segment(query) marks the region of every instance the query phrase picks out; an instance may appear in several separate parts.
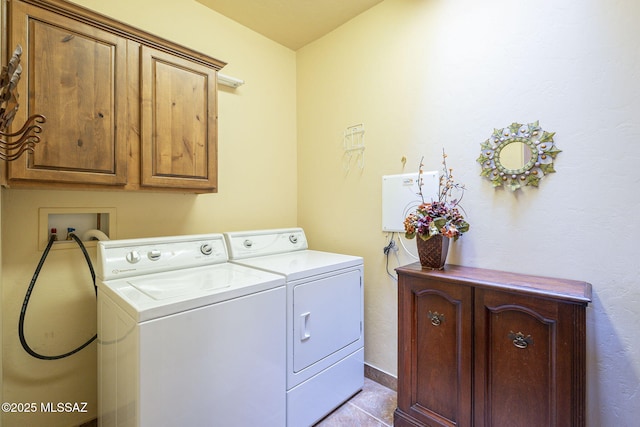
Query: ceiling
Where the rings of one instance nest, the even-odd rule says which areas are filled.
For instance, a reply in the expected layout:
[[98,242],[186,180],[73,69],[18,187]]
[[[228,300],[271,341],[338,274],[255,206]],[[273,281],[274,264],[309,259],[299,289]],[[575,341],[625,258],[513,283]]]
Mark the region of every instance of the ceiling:
[[296,50],[328,33],[383,0],[195,0],[221,14],[291,49]]

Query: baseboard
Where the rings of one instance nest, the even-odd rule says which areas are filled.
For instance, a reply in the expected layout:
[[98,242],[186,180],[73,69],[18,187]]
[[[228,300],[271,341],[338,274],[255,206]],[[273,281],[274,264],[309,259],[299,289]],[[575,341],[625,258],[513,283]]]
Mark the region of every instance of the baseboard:
[[397,378],[388,373],[381,370],[365,363],[364,366],[364,376],[392,390],[397,391]]

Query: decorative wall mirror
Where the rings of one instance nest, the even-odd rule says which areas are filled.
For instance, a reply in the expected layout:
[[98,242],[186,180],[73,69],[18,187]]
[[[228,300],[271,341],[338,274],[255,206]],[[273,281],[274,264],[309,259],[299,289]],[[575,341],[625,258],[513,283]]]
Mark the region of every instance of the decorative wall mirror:
[[553,138],[556,132],[549,132],[542,130],[538,121],[525,125],[513,122],[510,126],[499,129],[494,129],[493,134],[481,144],[481,154],[477,160],[482,167],[481,176],[485,176],[492,182],[494,187],[504,186],[513,191],[528,185],[537,187],[544,175],[555,172],[553,165],[556,155],[561,151],[555,145]]

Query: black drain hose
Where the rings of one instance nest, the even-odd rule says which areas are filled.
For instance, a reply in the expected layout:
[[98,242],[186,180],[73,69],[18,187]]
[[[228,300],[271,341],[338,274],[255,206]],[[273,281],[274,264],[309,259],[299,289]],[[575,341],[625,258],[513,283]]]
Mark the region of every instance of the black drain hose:
[[[52,235],[47,245],[37,266],[26,293],[22,307],[19,320],[18,331],[21,344],[27,353],[36,358],[44,360],[55,360],[65,358],[78,352],[93,342],[97,338],[97,334],[83,344],[73,350],[63,354],[50,356],[37,353],[30,347],[26,341],[24,333],[24,322],[29,300],[32,292],[34,288],[41,269],[56,238]],[[95,273],[89,256],[84,245],[78,237],[74,234],[69,234],[79,246],[82,251],[90,271],[96,296],[97,298],[97,291]]]

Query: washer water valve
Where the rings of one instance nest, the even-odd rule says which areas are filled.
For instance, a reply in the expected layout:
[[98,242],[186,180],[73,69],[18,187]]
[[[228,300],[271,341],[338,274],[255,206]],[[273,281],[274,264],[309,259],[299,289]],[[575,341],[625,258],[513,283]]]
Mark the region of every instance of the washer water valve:
[[66,240],[72,240],[71,234],[75,232],[75,228],[71,227],[68,227],[67,229],[67,233]]

